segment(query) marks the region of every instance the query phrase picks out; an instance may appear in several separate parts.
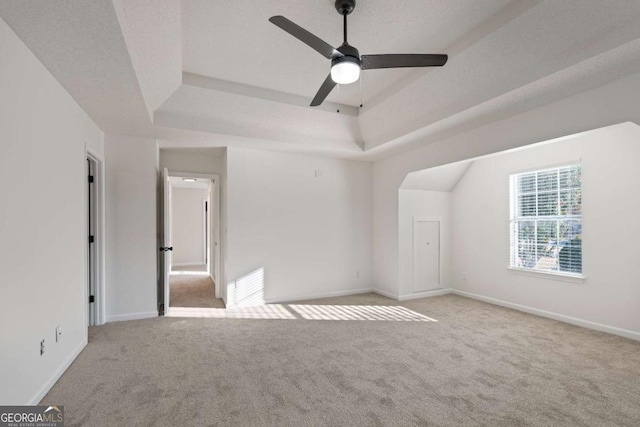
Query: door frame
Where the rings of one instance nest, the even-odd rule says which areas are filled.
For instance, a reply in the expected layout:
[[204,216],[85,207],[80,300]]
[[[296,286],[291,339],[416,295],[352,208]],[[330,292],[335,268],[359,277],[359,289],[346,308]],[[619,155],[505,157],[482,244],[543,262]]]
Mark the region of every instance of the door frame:
[[[88,195],[88,177],[89,173],[87,163],[87,158],[95,162],[95,167],[93,187],[95,202],[95,238],[94,242],[95,256],[95,300],[94,304],[95,320],[95,325],[100,325],[104,324],[106,320],[105,261],[105,208],[106,208],[104,187],[105,179],[105,175],[104,158],[102,154],[85,145],[85,150],[83,161],[85,165],[84,170],[83,182],[85,182],[84,191],[85,217],[85,224],[83,230],[83,239],[87,239],[89,206]],[[84,287],[85,314],[86,324],[91,325],[89,317],[89,294],[88,289],[89,271],[87,267],[89,260],[89,254],[88,245],[85,245],[85,275],[87,282]]]
[[[221,208],[220,204],[221,196],[221,178],[220,174],[215,174],[197,173],[180,171],[168,170],[169,177],[190,177],[206,179],[213,181],[213,185],[208,186],[213,190],[213,197],[211,197],[211,190],[209,196],[209,221],[211,225],[211,217],[213,214],[213,223],[211,229],[214,233],[215,241],[209,235],[209,247],[214,249],[213,264],[209,258],[208,263],[209,272],[215,284],[215,298],[221,298],[221,267],[220,263],[221,237],[220,231],[221,227]],[[165,295],[167,295],[169,285],[168,280],[165,284]],[[213,274],[210,273],[212,268],[214,268]],[[167,305],[165,312],[169,309]],[[163,221],[166,219],[163,214]]]
[[413,263],[413,292],[425,292],[429,290],[418,289],[417,280],[417,241],[416,237],[417,225],[420,222],[438,222],[438,258],[439,256],[438,264],[438,281],[439,289],[442,288],[442,270],[443,266],[442,239],[442,217],[426,216],[414,216],[413,219],[412,229],[413,251],[412,261]]
[[203,242],[203,261],[207,268],[210,274],[211,273],[210,252],[210,233],[211,235],[210,220],[211,216],[209,211],[211,204],[210,200],[211,194],[211,181],[207,188],[208,194],[206,199],[202,201],[202,212],[203,230],[205,230],[205,234]]

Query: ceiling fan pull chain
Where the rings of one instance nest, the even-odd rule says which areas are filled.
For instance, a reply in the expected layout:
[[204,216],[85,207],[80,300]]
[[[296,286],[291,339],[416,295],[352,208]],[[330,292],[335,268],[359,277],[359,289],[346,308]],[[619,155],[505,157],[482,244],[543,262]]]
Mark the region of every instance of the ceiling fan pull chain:
[[360,108],[364,107],[363,106],[362,97],[362,91],[363,81],[364,77],[362,75],[359,80],[360,90]]

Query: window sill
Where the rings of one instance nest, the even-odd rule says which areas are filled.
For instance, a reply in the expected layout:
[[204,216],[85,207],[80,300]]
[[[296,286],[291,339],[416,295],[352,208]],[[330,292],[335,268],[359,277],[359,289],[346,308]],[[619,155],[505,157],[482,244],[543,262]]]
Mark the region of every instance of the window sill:
[[586,277],[582,275],[557,273],[553,272],[548,272],[533,270],[518,268],[510,267],[506,267],[509,273],[521,275],[548,279],[568,282],[577,283],[584,283]]

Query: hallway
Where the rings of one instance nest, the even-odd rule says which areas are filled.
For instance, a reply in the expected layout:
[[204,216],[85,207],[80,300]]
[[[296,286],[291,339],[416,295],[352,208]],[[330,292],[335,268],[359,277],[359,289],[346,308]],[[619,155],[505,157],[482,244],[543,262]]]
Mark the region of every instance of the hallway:
[[215,298],[215,286],[210,276],[206,275],[170,275],[170,307],[186,307],[209,308],[225,308],[224,302],[220,299]]

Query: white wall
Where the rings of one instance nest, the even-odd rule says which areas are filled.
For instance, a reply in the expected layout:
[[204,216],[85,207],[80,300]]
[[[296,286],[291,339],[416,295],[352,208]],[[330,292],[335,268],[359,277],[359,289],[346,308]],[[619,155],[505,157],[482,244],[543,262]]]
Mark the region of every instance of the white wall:
[[[227,203],[228,213],[228,282],[233,285],[234,281],[263,267],[266,285],[264,295],[267,301],[291,300],[324,295],[337,295],[371,288],[372,212],[372,173],[370,164],[322,157],[290,154],[229,147],[227,151],[228,197]],[[316,178],[316,171],[322,174]]]
[[[87,115],[0,18],[0,166],[0,346],[0,405],[36,405],[87,343],[86,242],[86,159],[85,144],[98,154],[102,152],[103,134]],[[55,326],[63,327],[62,341],[55,343]],[[45,339],[45,353],[41,356],[39,352],[41,339]]]
[[399,232],[399,292],[392,295],[400,300],[421,293],[414,290],[414,260],[413,223],[414,217],[428,217],[440,219],[441,288],[450,288],[451,284],[450,276],[451,266],[451,192],[413,190],[400,189],[399,194]]
[[175,149],[172,150],[160,149],[160,169],[166,168],[172,171],[181,172],[186,172],[212,174],[220,174],[224,166],[224,161],[219,148],[213,149],[209,152],[205,149],[194,150],[192,149],[186,149],[179,151]]
[[374,282],[376,289],[391,293],[397,292],[399,287],[398,218],[398,189],[408,173],[420,170],[506,150],[631,120],[640,124],[640,74],[636,74],[598,88],[554,102],[466,132],[455,135],[407,152],[374,163]]
[[205,241],[204,210],[204,201],[208,199],[208,189],[173,187],[171,196],[172,212],[171,220],[172,224],[171,243],[173,247],[172,256],[172,266],[183,265],[206,264],[206,254],[204,249]]
[[[640,167],[640,127],[629,123],[579,135],[568,140],[475,161],[453,192],[453,251],[455,255],[453,262],[455,288],[473,294],[635,332],[640,339],[640,290],[637,267],[637,243],[640,239],[640,224],[633,220],[640,209]],[[583,273],[586,277],[585,283],[573,283],[537,277],[519,275],[506,271],[509,263],[509,175],[515,172],[574,162],[581,159],[583,187]],[[467,272],[467,282],[462,279],[462,272]]]
[[106,243],[107,267],[106,271],[107,321],[125,320],[157,316],[157,230],[156,225],[157,151],[156,141],[152,139],[107,134],[105,138],[106,176]]

